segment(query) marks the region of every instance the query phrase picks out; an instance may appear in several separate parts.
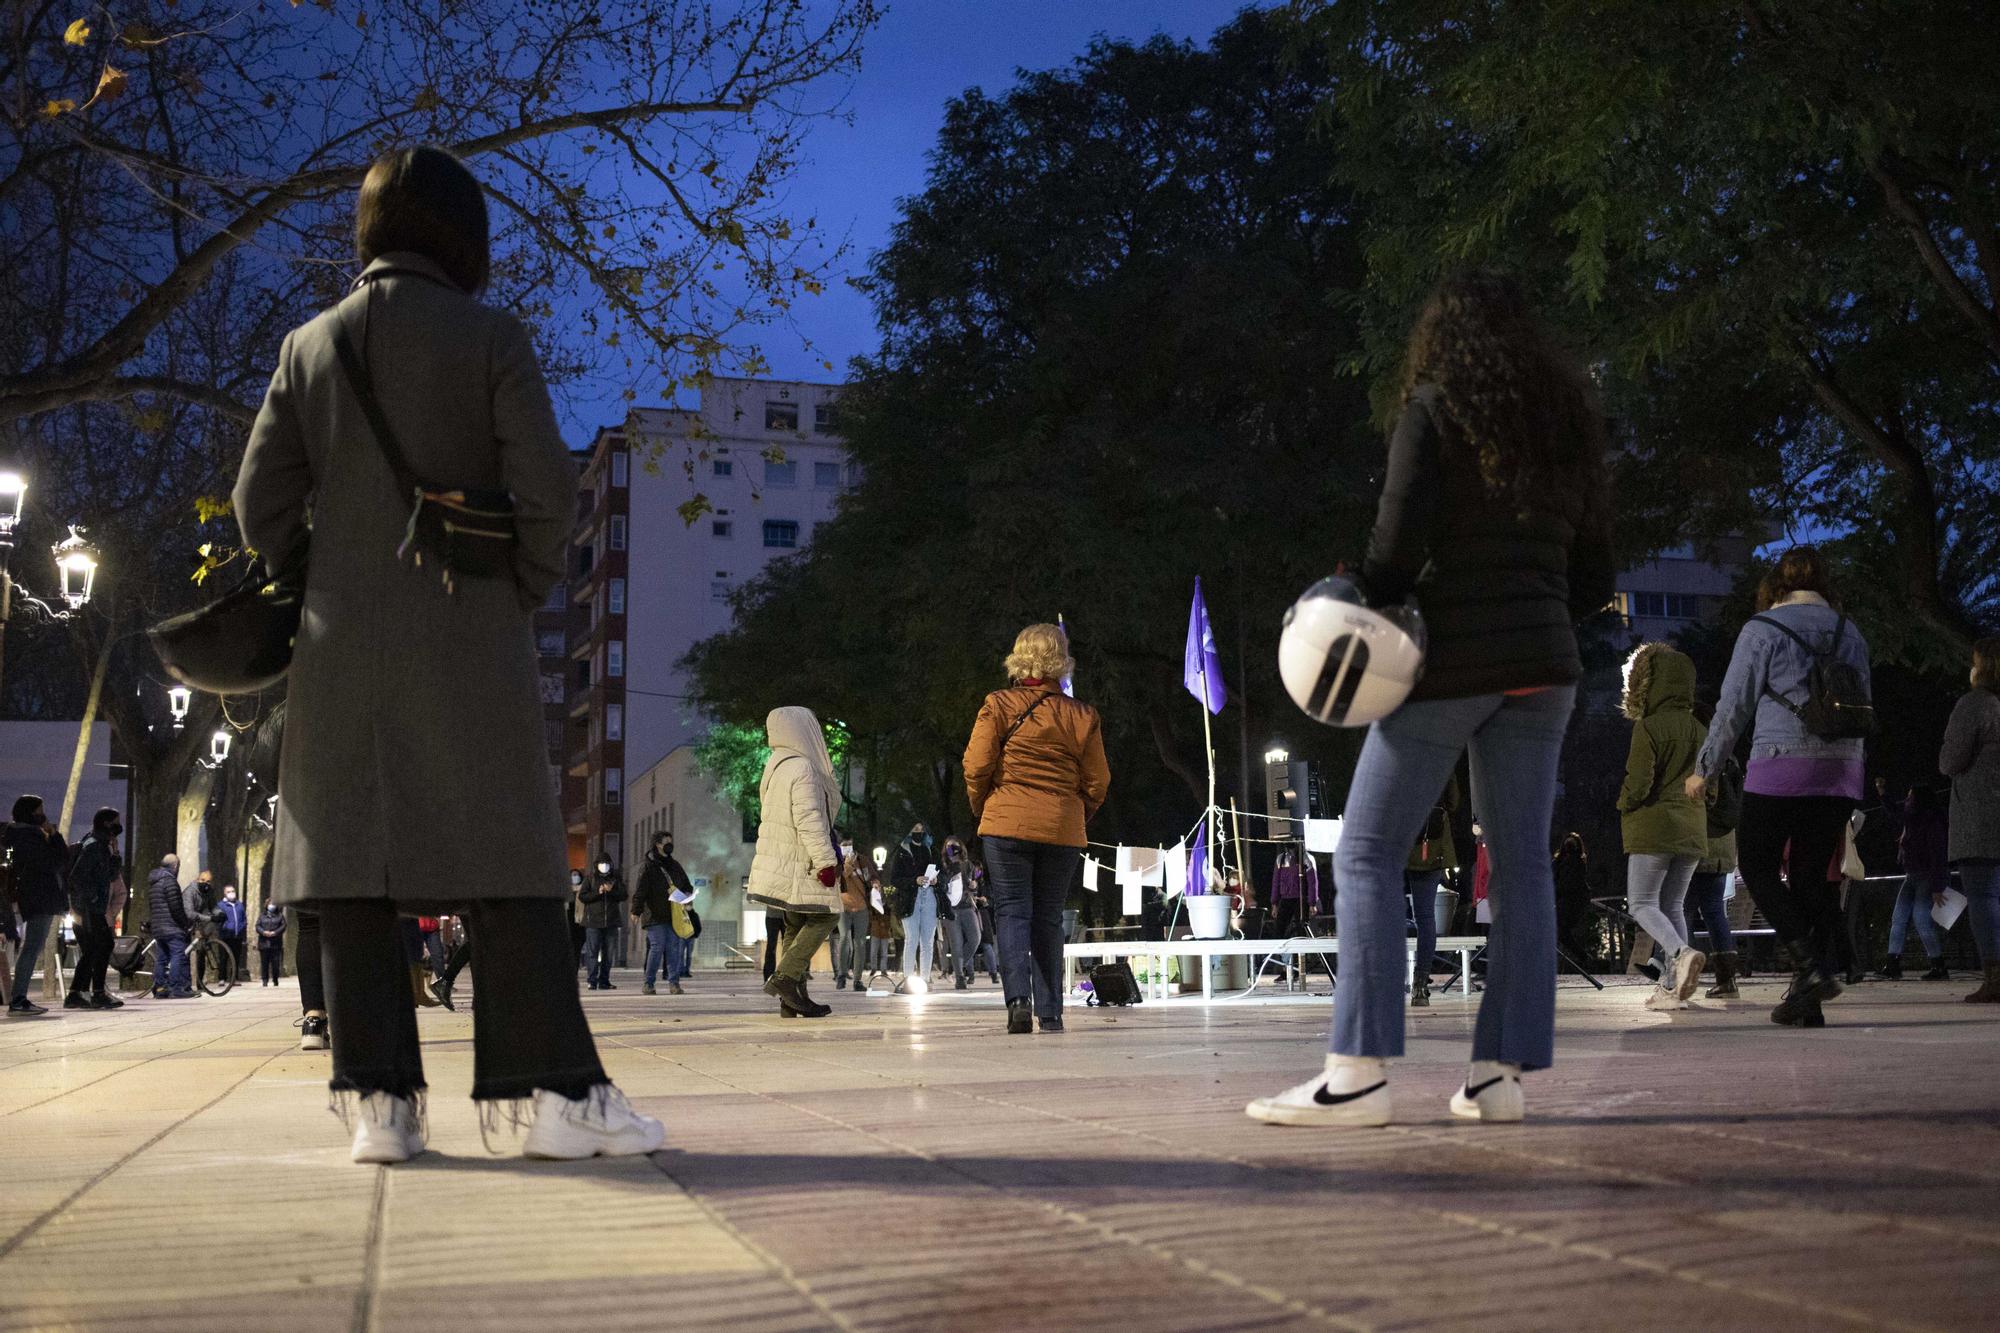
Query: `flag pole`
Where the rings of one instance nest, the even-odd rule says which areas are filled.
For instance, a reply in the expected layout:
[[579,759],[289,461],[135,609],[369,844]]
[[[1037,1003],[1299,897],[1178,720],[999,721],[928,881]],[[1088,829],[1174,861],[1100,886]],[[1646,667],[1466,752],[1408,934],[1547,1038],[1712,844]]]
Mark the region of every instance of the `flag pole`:
[[[1208,674],[1206,668],[1206,655],[1204,651],[1201,668],[1203,691],[1201,708],[1204,731],[1204,742],[1207,761],[1207,803],[1204,816],[1209,828],[1209,834],[1204,851],[1204,863],[1215,845],[1218,826],[1215,792],[1216,778],[1210,711],[1208,703]],[[1202,877],[1199,892],[1207,893],[1206,863],[1198,869]]]

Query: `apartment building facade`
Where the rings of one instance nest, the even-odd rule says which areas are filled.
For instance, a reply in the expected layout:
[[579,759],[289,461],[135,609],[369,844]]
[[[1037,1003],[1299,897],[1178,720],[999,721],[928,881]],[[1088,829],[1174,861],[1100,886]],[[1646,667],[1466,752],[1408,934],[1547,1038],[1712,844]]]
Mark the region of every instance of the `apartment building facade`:
[[[604,858],[622,868],[641,854],[627,781],[700,739],[707,727],[693,705],[679,660],[697,641],[729,628],[731,593],[772,561],[802,551],[857,477],[837,433],[839,385],[718,377],[702,388],[697,407],[636,409],[622,425],[601,429],[588,447],[581,483],[587,509],[578,527],[569,597],[578,617],[570,638],[565,815],[573,844],[590,863]],[[705,495],[709,507],[689,521],[689,502]],[[734,904],[697,902],[705,918]],[[649,810],[647,828],[664,827]]]

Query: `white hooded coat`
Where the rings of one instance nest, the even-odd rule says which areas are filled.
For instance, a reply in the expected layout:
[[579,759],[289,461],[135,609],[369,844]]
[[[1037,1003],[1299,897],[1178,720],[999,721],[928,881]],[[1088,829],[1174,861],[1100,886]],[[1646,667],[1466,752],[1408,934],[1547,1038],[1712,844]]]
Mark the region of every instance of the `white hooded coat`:
[[823,732],[814,714],[804,707],[788,706],[773,710],[767,717],[767,739],[772,751],[764,770],[760,788],[761,822],[747,892],[751,900],[783,910],[817,913],[837,913],[840,909],[838,886],[821,885],[817,872],[839,864],[832,830],[840,798]]

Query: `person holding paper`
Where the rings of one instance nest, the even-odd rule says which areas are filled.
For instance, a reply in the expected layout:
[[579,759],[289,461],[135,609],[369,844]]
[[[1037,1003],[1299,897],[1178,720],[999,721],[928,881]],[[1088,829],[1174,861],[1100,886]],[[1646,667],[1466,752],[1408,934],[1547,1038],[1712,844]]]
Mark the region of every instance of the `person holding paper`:
[[1942,903],[1948,880],[1948,819],[1935,791],[1922,786],[1911,787],[1905,802],[1898,852],[1905,874],[1894,904],[1884,975],[1892,980],[1902,978],[1901,956],[1908,929],[1914,926],[1932,966],[1923,976],[1924,981],[1949,979],[1932,913],[1933,907]]
[[1981,639],[1974,644],[1969,690],[1956,703],[1946,728],[1940,751],[1939,769],[1952,780],[1948,856],[1958,869],[1984,977],[1982,985],[1964,998],[1971,1003],[2000,1003],[2000,635]]
[[918,821],[898,846],[891,875],[904,932],[903,968],[904,976],[900,989],[919,994],[927,989],[929,972],[934,960],[938,917],[936,888],[940,871],[933,854],[933,838],[922,821]]

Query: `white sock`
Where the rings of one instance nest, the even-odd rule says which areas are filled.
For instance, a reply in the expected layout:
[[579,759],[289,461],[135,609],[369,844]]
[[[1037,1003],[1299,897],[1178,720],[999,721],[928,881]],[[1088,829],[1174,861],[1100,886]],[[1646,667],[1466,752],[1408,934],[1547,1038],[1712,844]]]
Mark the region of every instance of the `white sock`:
[[1335,1092],[1351,1092],[1370,1087],[1386,1080],[1386,1061],[1381,1058],[1330,1054],[1326,1057],[1325,1072],[1328,1088]]
[[1522,1070],[1518,1063],[1476,1060],[1471,1062],[1465,1085],[1469,1088],[1478,1086],[1494,1078],[1507,1077],[1518,1079]]

